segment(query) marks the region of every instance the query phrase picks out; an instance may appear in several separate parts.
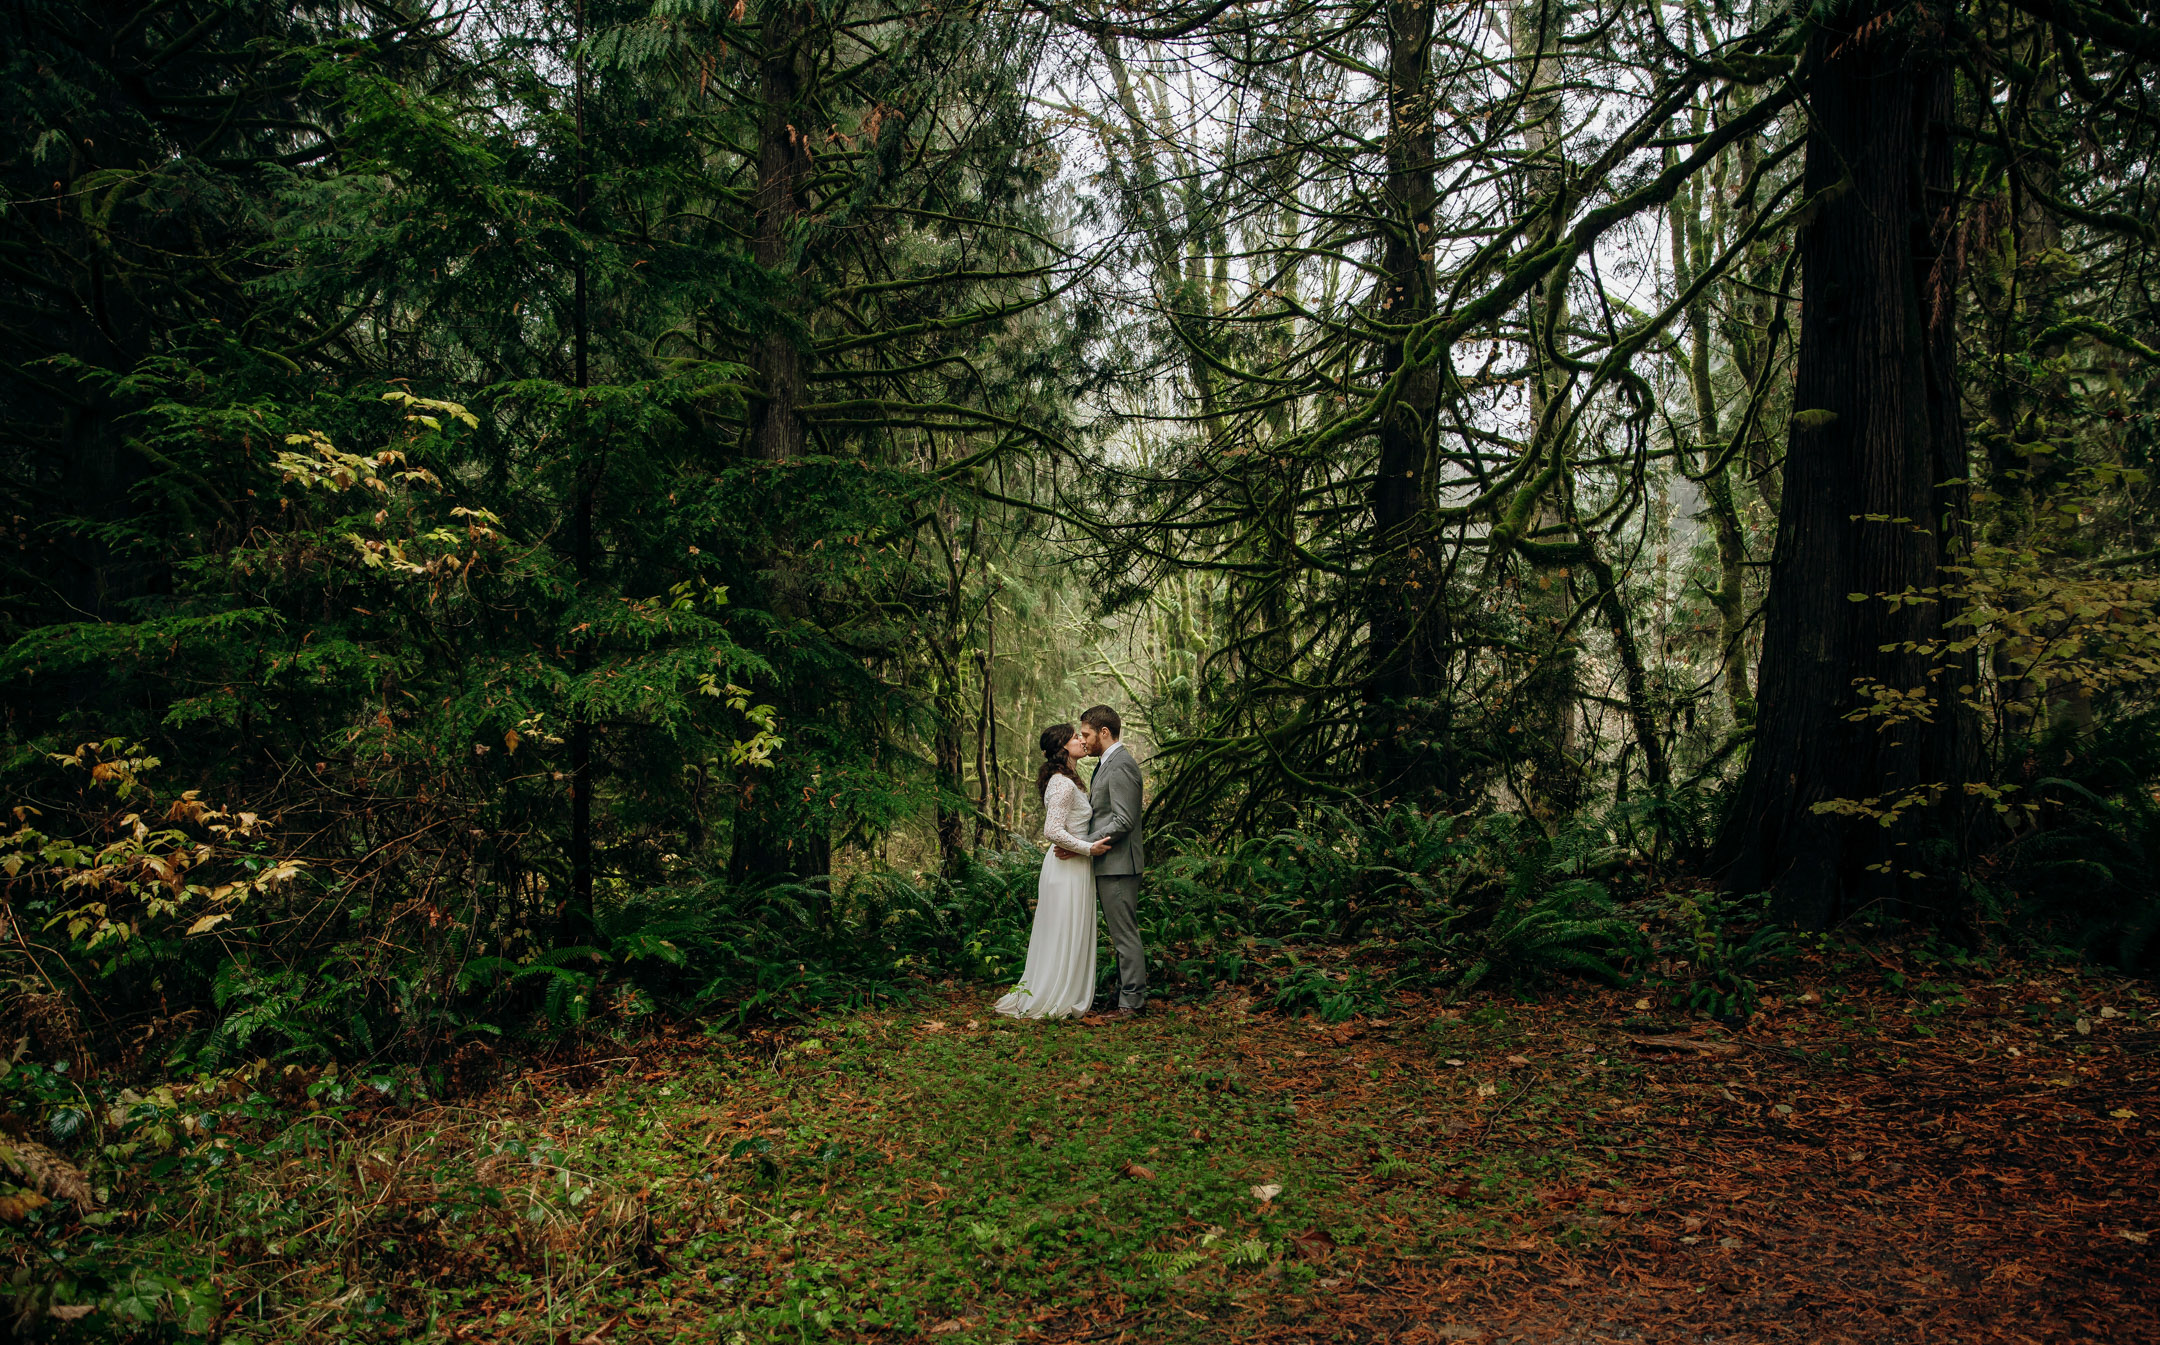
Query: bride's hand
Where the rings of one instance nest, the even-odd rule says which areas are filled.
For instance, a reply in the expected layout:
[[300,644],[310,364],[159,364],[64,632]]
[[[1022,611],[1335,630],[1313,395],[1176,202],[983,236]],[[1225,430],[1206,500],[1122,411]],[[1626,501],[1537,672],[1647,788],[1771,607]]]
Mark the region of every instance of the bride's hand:
[[1054,846],[1054,851],[1058,858],[1067,860],[1085,857],[1081,853],[1070,850],[1062,846]]

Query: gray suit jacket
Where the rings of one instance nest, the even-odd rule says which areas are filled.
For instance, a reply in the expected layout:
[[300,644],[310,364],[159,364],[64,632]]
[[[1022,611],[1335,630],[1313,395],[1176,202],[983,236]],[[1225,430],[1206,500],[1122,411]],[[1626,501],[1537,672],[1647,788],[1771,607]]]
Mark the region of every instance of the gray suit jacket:
[[1090,790],[1093,817],[1088,835],[1090,841],[1113,837],[1117,842],[1106,852],[1092,859],[1094,876],[1141,875],[1145,862],[1142,824],[1143,776],[1130,750],[1122,747],[1097,764]]

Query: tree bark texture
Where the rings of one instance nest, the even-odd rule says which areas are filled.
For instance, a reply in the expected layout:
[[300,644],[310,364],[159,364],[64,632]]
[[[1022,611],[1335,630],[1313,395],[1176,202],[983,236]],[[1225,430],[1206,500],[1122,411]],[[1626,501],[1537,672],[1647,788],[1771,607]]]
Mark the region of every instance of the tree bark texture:
[[[754,259],[759,266],[777,274],[792,272],[795,223],[807,212],[806,191],[813,165],[802,131],[795,125],[802,93],[802,46],[815,12],[794,0],[776,0],[764,24],[761,81],[762,115],[755,208]],[[755,363],[764,399],[752,412],[752,451],[756,457],[776,461],[798,457],[804,450],[806,435],[799,407],[805,399],[803,357],[793,332],[776,323],[757,343]]]
[[[589,926],[596,924],[592,817],[593,771],[593,728],[589,714],[582,707],[573,714],[569,739],[572,812],[570,846],[570,903]],[[572,517],[572,549],[579,587],[591,585],[593,564],[593,516],[597,484],[594,446],[581,434]],[[580,237],[574,258],[573,337],[573,379],[580,392],[590,387],[589,346],[589,288],[584,242]],[[589,186],[586,161],[585,128],[586,67],[582,47],[575,60],[574,104],[576,147],[574,206],[576,225],[581,233],[588,228]],[[574,669],[580,680],[590,675],[591,642],[581,640],[574,655]],[[582,1],[576,10],[578,42],[583,43],[585,13]]]
[[[1409,371],[1401,394],[1380,422],[1378,462],[1370,495],[1375,553],[1368,621],[1370,644],[1366,688],[1368,765],[1376,788],[1391,795],[1440,784],[1434,752],[1422,744],[1444,742],[1440,686],[1447,620],[1443,574],[1436,548],[1423,527],[1433,425],[1443,375],[1437,366]],[[1433,107],[1429,82],[1434,13],[1430,0],[1392,0],[1388,6],[1389,48],[1386,226],[1380,311],[1387,324],[1407,325],[1434,311],[1430,253],[1435,206]],[[1399,339],[1381,350],[1381,370],[1391,378],[1403,369],[1408,355]]]
[[[1720,839],[1728,886],[1741,892],[1771,888],[1778,917],[1819,929],[1875,902],[1939,905],[1941,892],[1925,874],[1947,872],[1977,751],[1976,723],[1959,689],[1977,677],[1971,657],[1934,659],[1910,646],[1939,639],[1955,606],[1946,598],[1893,604],[1876,595],[1935,590],[1960,540],[1967,507],[1965,447],[1954,384],[1955,218],[1947,124],[1953,112],[1951,68],[1923,10],[1849,5],[1815,32],[1805,59],[1811,114],[1804,188],[1822,204],[1802,233],[1803,316],[1776,551],[1766,604],[1756,740],[1738,805]],[[1933,705],[1899,723],[1853,715],[1866,703],[1863,686],[1927,695]],[[1836,799],[1867,803],[1879,815],[1847,816],[1817,806]],[[1878,813],[1914,797],[1926,800],[1886,827]]]
[[[789,288],[795,283],[799,221],[807,211],[807,185],[813,168],[809,147],[797,123],[804,97],[805,48],[818,15],[800,0],[768,0],[761,32],[759,156],[754,205],[753,260]],[[749,884],[776,878],[821,878],[831,871],[831,836],[815,805],[816,789],[782,773],[780,780],[748,781],[739,799],[734,819],[730,873],[736,884]],[[774,322],[759,338],[751,353],[763,398],[751,409],[748,452],[756,458],[779,463],[800,457],[808,442],[800,408],[805,398],[804,361],[794,332],[784,320]],[[786,613],[800,602],[788,546],[782,542],[771,559],[769,604]],[[795,701],[784,684],[776,693],[783,721],[815,715],[820,707]]]
[[939,787],[935,824],[939,846],[941,871],[949,877],[957,876],[963,868],[965,852],[965,784],[963,774],[962,688],[958,684],[959,667],[957,656],[950,662],[947,678],[934,697],[938,721],[933,736],[933,755]]

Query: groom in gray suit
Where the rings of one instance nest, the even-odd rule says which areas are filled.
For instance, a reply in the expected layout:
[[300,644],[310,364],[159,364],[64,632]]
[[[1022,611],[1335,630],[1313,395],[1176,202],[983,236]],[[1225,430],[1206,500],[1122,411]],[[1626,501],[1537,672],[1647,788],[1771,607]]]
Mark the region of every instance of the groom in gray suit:
[[1089,793],[1094,816],[1089,831],[1096,894],[1118,958],[1120,1017],[1133,1017],[1145,1011],[1147,976],[1142,940],[1137,925],[1137,894],[1145,860],[1142,824],[1143,778],[1136,760],[1121,744],[1121,716],[1109,706],[1098,705],[1082,713],[1080,735],[1088,755],[1099,759]]

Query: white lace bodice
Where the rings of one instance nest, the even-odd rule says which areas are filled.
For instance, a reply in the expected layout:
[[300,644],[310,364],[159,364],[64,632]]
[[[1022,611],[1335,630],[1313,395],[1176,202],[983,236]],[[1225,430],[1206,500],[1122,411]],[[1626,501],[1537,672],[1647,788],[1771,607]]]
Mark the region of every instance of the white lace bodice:
[[1090,850],[1092,843],[1085,837],[1092,816],[1092,806],[1087,796],[1072,779],[1062,774],[1055,774],[1049,780],[1044,793],[1045,818],[1042,838],[1051,844],[1084,853]]

